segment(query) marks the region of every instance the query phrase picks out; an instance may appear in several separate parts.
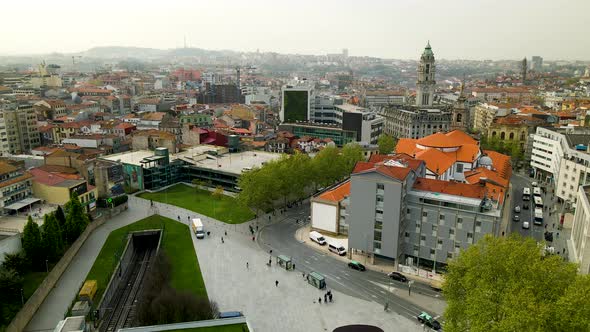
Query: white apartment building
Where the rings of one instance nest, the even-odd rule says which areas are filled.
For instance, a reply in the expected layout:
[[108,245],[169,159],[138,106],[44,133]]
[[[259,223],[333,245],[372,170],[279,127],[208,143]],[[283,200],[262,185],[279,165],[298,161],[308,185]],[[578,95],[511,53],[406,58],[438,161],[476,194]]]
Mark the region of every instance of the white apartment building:
[[573,250],[569,255],[575,262],[579,264],[579,272],[585,274],[590,273],[590,204],[589,200],[590,192],[590,186],[587,185],[578,187],[576,208],[570,240],[572,244]]
[[535,178],[555,183],[556,192],[556,196],[571,206],[577,199],[577,194],[579,186],[590,183],[590,154],[587,149],[590,144],[590,129],[577,127],[555,128],[550,128],[538,127],[536,132],[533,136],[533,144],[531,156],[531,165],[535,172]]

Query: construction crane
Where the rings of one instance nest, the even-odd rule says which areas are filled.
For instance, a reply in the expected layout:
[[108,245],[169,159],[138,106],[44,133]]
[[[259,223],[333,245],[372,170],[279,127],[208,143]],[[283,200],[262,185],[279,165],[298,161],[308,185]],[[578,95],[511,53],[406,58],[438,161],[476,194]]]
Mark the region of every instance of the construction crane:
[[78,58],[82,58],[82,56],[72,56],[72,64],[75,65],[76,63],[75,59]]

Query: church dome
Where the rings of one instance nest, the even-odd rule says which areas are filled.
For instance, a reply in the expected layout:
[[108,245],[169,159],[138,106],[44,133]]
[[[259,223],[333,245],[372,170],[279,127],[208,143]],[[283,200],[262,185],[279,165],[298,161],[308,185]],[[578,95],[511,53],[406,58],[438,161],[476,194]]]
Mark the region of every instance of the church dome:
[[479,165],[483,167],[490,168],[493,166],[493,162],[491,158],[488,156],[482,156],[479,161]]
[[424,50],[422,55],[423,57],[428,56],[432,57],[433,56],[434,56],[433,52],[429,43],[429,40]]

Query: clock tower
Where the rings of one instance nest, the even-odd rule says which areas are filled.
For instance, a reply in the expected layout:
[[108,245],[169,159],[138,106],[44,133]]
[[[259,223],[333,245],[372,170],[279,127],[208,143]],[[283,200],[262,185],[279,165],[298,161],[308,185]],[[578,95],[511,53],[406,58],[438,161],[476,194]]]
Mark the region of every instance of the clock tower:
[[433,104],[435,87],[436,83],[435,78],[435,59],[430,44],[428,42],[421,56],[417,72],[418,76],[416,87],[417,88],[416,95],[416,106],[432,106]]

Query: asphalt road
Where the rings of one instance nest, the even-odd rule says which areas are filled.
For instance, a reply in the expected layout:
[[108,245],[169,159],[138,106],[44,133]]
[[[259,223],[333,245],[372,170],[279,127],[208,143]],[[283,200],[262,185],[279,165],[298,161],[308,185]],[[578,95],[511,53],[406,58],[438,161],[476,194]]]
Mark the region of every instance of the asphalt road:
[[[306,220],[309,213],[309,204],[304,204],[300,207],[289,209],[285,215],[281,215],[282,221],[265,227],[258,236],[258,243],[268,251],[273,249],[273,256],[280,254],[288,255],[293,259],[297,270],[307,273],[314,271],[319,272],[327,278],[327,287],[355,297],[384,304],[389,301],[389,309],[413,320],[422,311],[428,311],[390,292],[390,288],[395,288],[401,291],[408,292],[408,284],[389,279],[386,274],[369,270],[361,272],[348,268],[347,264],[325,253],[317,251],[298,241],[295,237],[295,232],[301,225],[301,221]],[[439,297],[440,293],[432,290],[427,284],[415,282],[412,286],[412,294],[418,292],[426,296]],[[298,225],[296,219],[300,221]]]
[[[534,215],[534,200],[532,196],[532,183],[535,179],[519,174],[513,174],[511,181],[513,188],[511,195],[512,201],[512,209],[510,219],[509,232],[517,232],[524,236],[532,236],[536,241],[540,241],[544,240],[544,235],[546,224],[547,226],[547,230],[551,231],[556,218],[555,212],[554,211],[550,217],[550,211],[554,209],[552,189],[553,189],[553,185],[546,188],[547,193],[542,195],[544,205],[547,209],[543,208],[543,225],[534,225],[533,221]],[[531,200],[527,202],[529,205],[529,209],[527,210],[522,209],[523,205],[522,195],[524,186],[531,188]],[[522,226],[523,220],[528,220],[530,225],[530,229],[523,229]],[[520,215],[520,221],[518,222],[513,221],[512,217],[516,214]],[[521,211],[519,214],[514,212],[514,206],[521,206]]]

